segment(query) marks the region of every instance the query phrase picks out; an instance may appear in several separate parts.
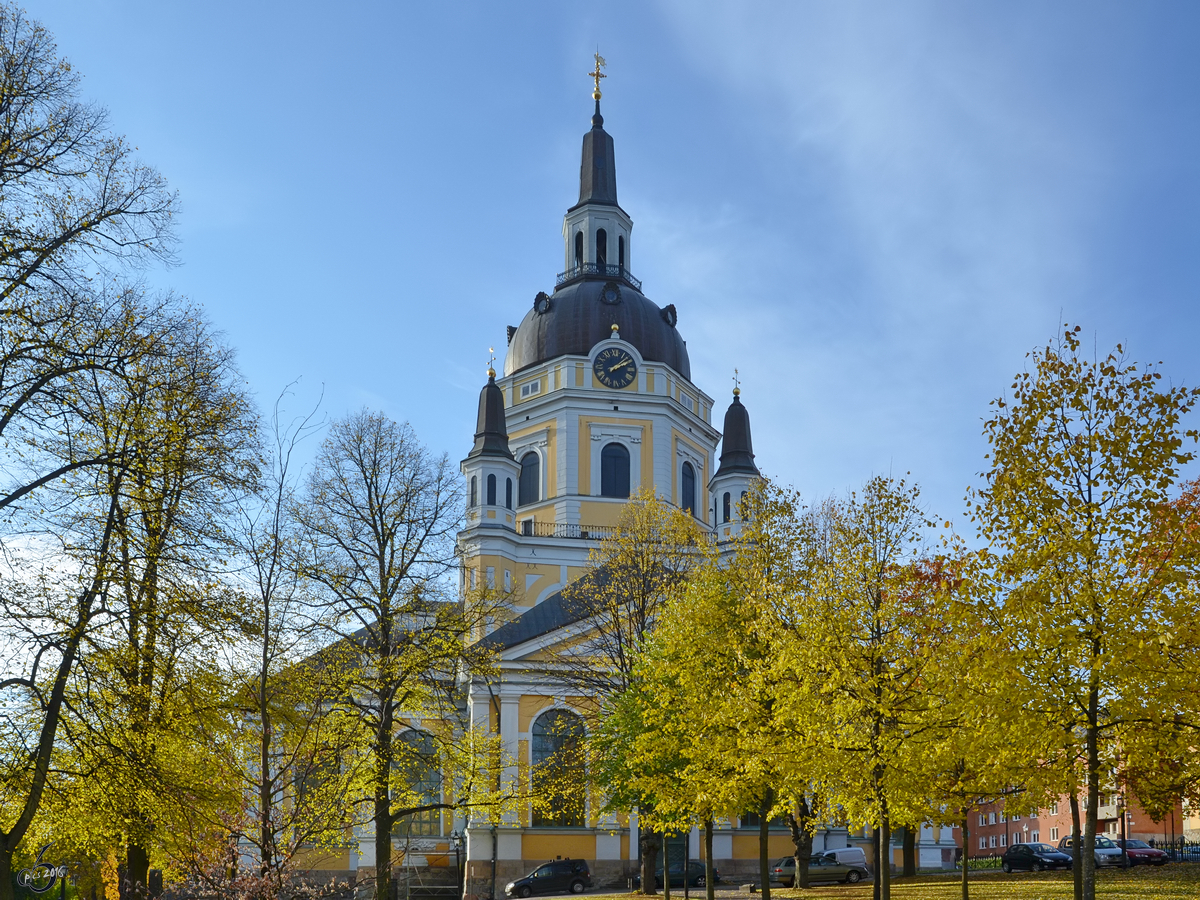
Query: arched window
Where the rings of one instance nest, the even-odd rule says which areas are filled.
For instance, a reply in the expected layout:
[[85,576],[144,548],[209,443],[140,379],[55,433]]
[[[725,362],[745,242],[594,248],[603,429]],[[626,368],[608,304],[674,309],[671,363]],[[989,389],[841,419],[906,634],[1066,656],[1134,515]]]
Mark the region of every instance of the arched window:
[[518,492],[518,505],[524,505],[537,502],[540,498],[540,461],[538,455],[532,451],[522,456]]
[[723,522],[729,522],[731,518],[731,496],[730,492],[723,493],[722,508]]
[[694,516],[695,504],[695,471],[693,467],[690,463],[685,461],[682,466],[681,477],[681,507]]
[[586,788],[584,776],[583,745],[584,729],[580,717],[566,710],[552,709],[541,714],[534,723],[532,729],[532,770],[535,799],[532,823],[535,827],[581,827],[585,825],[585,798]]
[[618,240],[618,265],[624,269],[625,264],[625,239],[623,235],[619,235]]
[[745,506],[745,502],[748,495],[748,491],[742,491],[739,500],[739,515],[743,520],[750,521]]
[[607,232],[603,229],[598,229],[596,237],[596,260],[598,265],[602,266],[606,265],[607,257]]
[[[394,741],[392,808],[398,810],[442,802],[442,780],[436,744],[430,734],[408,729]],[[393,836],[400,837],[411,835],[432,836],[442,834],[442,816],[440,810],[427,810],[399,817],[393,826]]]
[[470,506],[473,507],[477,506],[478,502],[478,481],[477,476],[472,475],[470,483]]
[[497,495],[497,483],[495,474],[487,474],[487,505],[492,506],[496,505]]
[[628,498],[630,491],[630,459],[628,450],[624,445],[617,443],[610,443],[603,448],[601,454],[601,497]]
[[505,504],[506,508],[511,510],[513,507],[513,480],[510,478],[506,478],[506,499]]
[[582,231],[577,231],[574,240],[574,245],[575,267],[581,265],[583,261],[583,236]]

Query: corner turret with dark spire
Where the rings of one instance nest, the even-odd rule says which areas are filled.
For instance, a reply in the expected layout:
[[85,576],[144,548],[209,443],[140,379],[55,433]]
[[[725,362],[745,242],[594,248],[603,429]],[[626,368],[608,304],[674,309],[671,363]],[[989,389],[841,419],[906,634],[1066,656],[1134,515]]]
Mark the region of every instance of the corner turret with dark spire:
[[468,459],[483,456],[499,456],[512,459],[506,428],[503,393],[495,381],[495,371],[489,368],[489,378],[480,395],[474,446],[468,455]]
[[725,415],[719,467],[714,477],[735,473],[742,473],[758,477],[762,477],[754,462],[749,414],[746,408],[740,401],[740,388],[735,388],[732,401]]
[[489,364],[487,382],[480,393],[477,422],[474,444],[460,468],[467,482],[468,494],[466,521],[468,528],[505,528],[511,530],[515,527],[514,501],[516,484],[521,470],[511,451],[507,434],[504,391],[495,383],[495,369]]
[[749,414],[742,402],[735,369],[735,384],[732,401],[725,414],[719,467],[709,483],[714,504],[715,521],[714,526],[719,541],[729,541],[736,537],[741,528],[742,518],[741,504],[756,482],[762,477],[754,461]]

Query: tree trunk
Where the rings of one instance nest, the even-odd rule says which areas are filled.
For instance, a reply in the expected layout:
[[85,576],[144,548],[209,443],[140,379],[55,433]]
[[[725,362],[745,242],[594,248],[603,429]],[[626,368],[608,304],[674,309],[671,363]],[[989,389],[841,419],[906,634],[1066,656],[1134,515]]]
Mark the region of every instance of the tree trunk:
[[12,867],[12,857],[13,853],[4,842],[0,842],[0,900],[14,900],[14,885]]
[[391,711],[385,699],[375,754],[374,803],[376,888],[375,893],[376,900],[389,900],[392,863],[392,829],[394,821],[391,811],[390,794],[390,785],[392,750],[391,741]]
[[653,895],[657,893],[655,882],[655,872],[660,838],[656,833],[642,829],[639,834],[639,842],[641,849],[641,893],[645,895]]
[[1072,788],[1069,799],[1072,816],[1072,846],[1074,853],[1072,869],[1073,879],[1073,894],[1074,900],[1082,900],[1083,896],[1082,867],[1081,829],[1078,799],[1076,789]]
[[891,831],[885,806],[880,830],[882,838],[882,845],[880,875],[880,900],[890,900],[891,864]]
[[873,900],[880,900],[882,887],[881,862],[883,856],[881,842],[881,829],[878,827],[873,827],[873,833],[872,850],[874,875],[872,882],[872,894]]
[[771,808],[771,791],[768,790],[764,795],[760,806],[759,815],[760,819],[759,850],[760,877],[762,882],[761,891],[762,900],[770,900],[770,869],[769,846],[769,812]]
[[663,875],[663,900],[670,900],[670,844],[670,836],[665,833],[662,837],[661,847]]
[[802,797],[797,801],[794,813],[789,816],[789,821],[796,865],[796,873],[794,886],[805,890],[809,889],[809,861],[812,856],[812,831],[810,826],[811,810],[806,798]]
[[968,878],[969,866],[969,842],[970,834],[969,829],[968,814],[964,812],[961,824],[962,850],[961,865],[962,865],[961,882],[961,896],[962,900],[969,900],[969,882]]
[[[1087,806],[1085,815],[1082,853],[1083,893],[1083,900],[1095,900],[1095,858],[1096,828],[1098,811],[1100,766],[1098,740],[1098,729],[1093,725],[1089,725],[1086,736],[1088,777],[1087,790]],[[1098,713],[1098,687],[1092,687],[1089,713],[1094,716]]]
[[916,831],[910,826],[905,826],[903,837],[903,877],[915,877],[917,873],[916,844]]
[[131,841],[127,848],[127,857],[125,877],[121,891],[123,900],[140,900],[149,896],[148,887],[149,853],[147,848],[135,841]]
[[715,868],[713,860],[713,822],[712,818],[706,818],[704,824],[705,875],[706,888],[705,892],[706,900],[715,900]]

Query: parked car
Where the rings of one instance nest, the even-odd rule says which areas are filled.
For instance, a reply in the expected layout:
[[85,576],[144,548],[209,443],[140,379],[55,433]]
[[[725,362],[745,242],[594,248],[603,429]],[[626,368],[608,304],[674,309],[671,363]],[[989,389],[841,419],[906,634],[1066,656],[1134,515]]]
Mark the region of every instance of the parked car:
[[[1111,866],[1119,867],[1125,865],[1122,856],[1122,851],[1113,841],[1102,835],[1096,835],[1094,856],[1096,867]],[[1071,836],[1066,836],[1059,842],[1058,849],[1074,858],[1075,854]]]
[[1153,865],[1165,865],[1169,860],[1169,854],[1162,850],[1152,847],[1144,841],[1132,839],[1117,839],[1113,842],[1119,847],[1124,846],[1130,865],[1148,864]]
[[[864,867],[856,864],[839,862],[834,856],[827,854],[810,857],[808,865],[808,878],[810,883],[827,882],[843,882],[854,884],[868,877],[868,870]],[[796,882],[796,868],[795,857],[780,858],[772,868],[772,880],[778,881],[787,887],[793,887]]]
[[1007,873],[1016,870],[1029,870],[1037,872],[1050,869],[1071,869],[1074,859],[1068,854],[1060,851],[1046,843],[1023,843],[1010,846],[1002,856],[1001,867]]
[[[706,887],[705,863],[701,861],[691,860],[688,864],[688,885],[694,887]],[[684,887],[683,863],[676,862],[670,867],[672,887]],[[655,873],[655,888],[662,888],[663,867],[657,866]],[[634,875],[633,886],[638,889],[641,885],[641,875]],[[714,884],[720,884],[719,870],[713,868]]]
[[523,898],[540,893],[581,893],[592,886],[592,876],[585,860],[572,860],[568,858],[551,862],[540,866],[528,875],[508,883],[505,887],[505,896]]
[[858,867],[863,869],[867,869],[867,859],[864,850],[858,846],[849,846],[847,847],[825,850],[820,855],[832,858],[837,862]]

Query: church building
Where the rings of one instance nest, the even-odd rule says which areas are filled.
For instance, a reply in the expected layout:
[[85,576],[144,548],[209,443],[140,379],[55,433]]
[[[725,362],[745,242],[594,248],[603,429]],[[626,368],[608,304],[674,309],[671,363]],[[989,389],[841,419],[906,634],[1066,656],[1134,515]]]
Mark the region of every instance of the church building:
[[[610,533],[630,495],[642,488],[668,500],[724,540],[735,534],[738,501],[759,474],[752,451],[749,416],[736,394],[724,416],[725,436],[712,425],[714,401],[691,380],[691,366],[674,305],[661,308],[645,296],[634,272],[633,220],[618,202],[614,140],[604,129],[598,88],[591,128],[583,137],[579,198],[566,212],[562,227],[563,263],[553,293],[537,292],[518,326],[510,326],[502,377],[491,371],[480,397],[475,442],[461,466],[468,488],[466,527],[459,537],[464,592],[487,585],[510,596],[515,616],[485,637],[498,653],[500,677],[489,683],[471,682],[468,695],[472,725],[500,733],[510,757],[532,767],[553,751],[554,736],[583,728],[588,700],[548,681],[531,665],[550,644],[563,639],[572,623],[561,589],[584,573],[593,544]],[[621,883],[637,862],[636,822],[603,819],[584,802],[575,810],[544,815],[531,809],[495,829],[468,828],[468,880],[475,882],[496,863],[497,890],[538,863],[561,856],[588,860],[598,883]],[[714,856],[734,856],[733,835],[722,832]],[[746,836],[745,856],[757,858],[757,831]],[[791,850],[785,833],[777,849],[780,856]]]
[[[566,212],[562,225],[563,263],[552,293],[537,292],[517,326],[510,326],[502,376],[490,369],[480,396],[474,444],[461,465],[468,488],[466,526],[459,536],[463,592],[488,587],[511,598],[513,616],[485,637],[498,654],[498,675],[467,685],[471,725],[499,734],[511,759],[520,761],[502,776],[511,780],[550,757],[563,734],[583,733],[591,702],[545,676],[544,653],[556,643],[573,638],[573,618],[562,589],[585,573],[590,549],[613,530],[625,502],[641,488],[690,513],[720,543],[737,536],[739,500],[760,475],[753,454],[749,414],[735,387],[719,431],[713,424],[715,401],[695,384],[676,308],[653,303],[634,274],[633,219],[619,204],[613,138],[604,130],[597,67],[591,128],[583,137],[579,196]],[[531,808],[514,814],[499,826],[473,825],[467,828],[467,896],[500,896],[506,883],[558,857],[587,860],[597,884],[620,885],[637,870],[637,818],[603,816],[587,797],[576,806],[542,813]],[[758,866],[758,818],[721,823],[714,840],[714,864],[727,877],[752,877]],[[923,834],[923,864],[941,864],[954,840]],[[818,831],[813,850],[846,846],[852,836],[843,828]],[[772,828],[770,853],[773,859],[795,852],[787,829]],[[701,857],[701,839],[681,837],[671,856]]]

